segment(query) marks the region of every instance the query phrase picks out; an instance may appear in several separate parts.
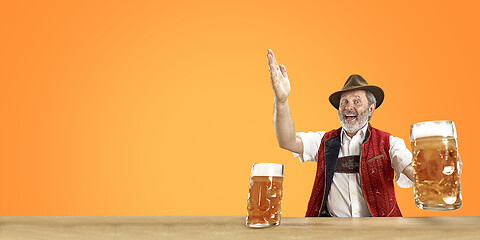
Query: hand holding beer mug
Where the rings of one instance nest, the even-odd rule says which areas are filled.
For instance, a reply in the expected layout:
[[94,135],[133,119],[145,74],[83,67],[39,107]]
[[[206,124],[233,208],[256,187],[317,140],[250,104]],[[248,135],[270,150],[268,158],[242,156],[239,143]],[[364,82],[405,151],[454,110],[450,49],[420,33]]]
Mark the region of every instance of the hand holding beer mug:
[[455,126],[452,121],[431,121],[416,123],[410,126],[410,137],[413,154],[414,181],[414,197],[416,206],[421,209],[444,211],[455,210],[461,208],[462,204],[460,181],[461,162],[459,158],[456,141],[457,137]]
[[260,228],[278,225],[280,224],[283,175],[284,166],[280,164],[270,163],[254,163],[252,167],[251,173],[247,209],[246,225],[249,227]]

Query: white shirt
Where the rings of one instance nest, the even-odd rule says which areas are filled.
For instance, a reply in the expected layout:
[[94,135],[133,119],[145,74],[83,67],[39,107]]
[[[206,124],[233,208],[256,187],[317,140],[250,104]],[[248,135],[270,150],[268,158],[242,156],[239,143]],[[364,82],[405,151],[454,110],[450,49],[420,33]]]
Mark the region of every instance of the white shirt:
[[[332,216],[337,217],[367,217],[371,216],[362,190],[360,177],[360,173],[334,173],[333,180],[327,201],[327,208]],[[390,144],[389,153],[391,161],[391,165],[395,172],[395,179],[398,186],[404,188],[410,188],[414,183],[405,175],[401,172],[412,162],[412,155],[405,145],[404,141],[397,137],[390,136]],[[294,153],[294,158],[299,158],[301,162],[310,161],[317,161],[318,155],[318,150],[321,144],[321,140],[326,132],[321,130],[320,132],[310,132],[306,133],[302,132],[296,133],[302,140],[304,148],[303,155]],[[353,138],[350,138],[342,128],[340,137],[341,143],[339,157],[354,155],[360,155],[360,148],[365,136],[368,125],[367,123]]]

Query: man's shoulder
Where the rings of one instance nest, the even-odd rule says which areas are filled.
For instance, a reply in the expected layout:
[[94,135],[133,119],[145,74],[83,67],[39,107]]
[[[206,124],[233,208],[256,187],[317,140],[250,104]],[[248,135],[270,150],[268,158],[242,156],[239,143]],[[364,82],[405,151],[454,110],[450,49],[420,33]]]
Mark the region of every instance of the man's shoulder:
[[370,129],[368,130],[372,131],[372,133],[374,132],[379,135],[388,137],[392,135],[388,132],[381,130],[378,129],[371,126],[370,125]]
[[340,135],[341,131],[342,128],[337,128],[339,129],[334,129],[327,132],[325,134],[323,138],[328,139],[328,138],[332,138]]

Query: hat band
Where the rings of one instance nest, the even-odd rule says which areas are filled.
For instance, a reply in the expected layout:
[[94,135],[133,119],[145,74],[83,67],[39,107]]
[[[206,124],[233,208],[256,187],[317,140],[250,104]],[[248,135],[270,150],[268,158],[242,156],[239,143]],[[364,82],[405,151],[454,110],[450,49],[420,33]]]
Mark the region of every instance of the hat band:
[[342,88],[340,91],[343,91],[352,89],[360,87],[365,87],[363,86],[359,86],[361,85],[357,86],[350,86]]

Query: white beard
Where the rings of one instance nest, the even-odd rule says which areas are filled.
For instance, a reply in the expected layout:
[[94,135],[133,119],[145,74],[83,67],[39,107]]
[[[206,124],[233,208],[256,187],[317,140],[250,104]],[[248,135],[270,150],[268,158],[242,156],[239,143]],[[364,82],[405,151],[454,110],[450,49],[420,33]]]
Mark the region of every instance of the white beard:
[[[368,111],[364,111],[363,113],[358,115],[357,112],[353,111],[347,111],[347,110],[343,112],[343,114],[338,111],[338,115],[342,128],[348,133],[354,134],[355,133],[363,127],[365,126],[365,125],[368,121]],[[356,119],[354,123],[350,123],[346,120],[344,119],[344,115],[342,115],[347,113],[351,113],[357,115]]]

